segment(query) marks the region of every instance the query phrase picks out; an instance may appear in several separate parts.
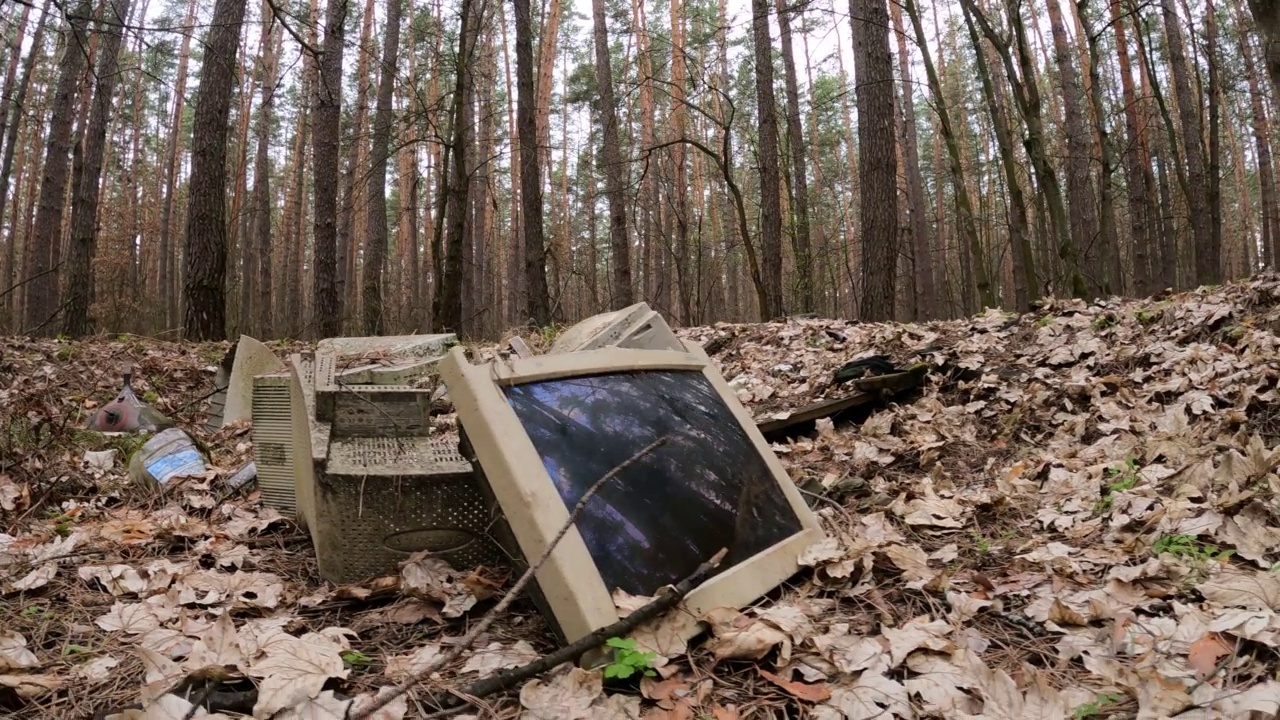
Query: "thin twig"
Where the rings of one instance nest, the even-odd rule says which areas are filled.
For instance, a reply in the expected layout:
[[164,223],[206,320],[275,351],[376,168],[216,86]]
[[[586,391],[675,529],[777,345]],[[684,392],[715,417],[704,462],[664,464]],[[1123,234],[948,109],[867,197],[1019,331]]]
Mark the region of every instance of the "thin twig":
[[454,709],[459,706],[467,706],[472,698],[479,699],[510,688],[522,681],[540,674],[567,662],[575,661],[587,652],[599,646],[610,638],[624,636],[647,621],[660,616],[672,608],[704,581],[721,563],[729,550],[723,548],[675,586],[616,622],[601,628],[567,646],[523,666],[495,674],[478,681],[435,703],[445,709]]
[[604,485],[633,464],[666,442],[668,438],[664,436],[652,442],[608,472],[593,484],[578,501],[557,534],[550,542],[535,563],[529,566],[506,594],[450,651],[439,656],[424,668],[396,686],[394,691],[375,699],[371,704],[352,714],[350,705],[346,716],[347,720],[366,720],[373,714],[429,677],[438,670],[459,657],[497,620],[511,603],[519,596],[570,529],[590,498]]

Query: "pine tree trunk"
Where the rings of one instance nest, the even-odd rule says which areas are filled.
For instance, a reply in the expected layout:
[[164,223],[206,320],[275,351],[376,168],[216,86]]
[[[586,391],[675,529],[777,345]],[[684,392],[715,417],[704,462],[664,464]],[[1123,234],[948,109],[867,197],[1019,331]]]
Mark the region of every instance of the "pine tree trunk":
[[1073,243],[1081,252],[1081,258],[1087,269],[1086,276],[1091,294],[1107,294],[1105,277],[1104,250],[1099,243],[1096,200],[1090,173],[1092,142],[1085,125],[1084,101],[1079,74],[1072,57],[1072,49],[1067,39],[1060,7],[1057,2],[1047,2],[1047,7],[1054,48],[1054,55],[1062,94],[1067,156],[1066,164],[1066,186],[1068,198],[1068,213]]
[[1182,35],[1172,0],[1161,0],[1169,57],[1169,70],[1173,77],[1179,116],[1182,127],[1181,135],[1186,165],[1186,196],[1194,242],[1196,284],[1216,284],[1221,281],[1220,244],[1216,244],[1210,210],[1208,181],[1203,142],[1204,135],[1198,96],[1192,94],[1188,65],[1183,45]]
[[[767,0],[752,0],[752,37],[755,65],[755,84],[758,116],[760,169],[759,174],[760,198],[760,243],[762,251],[763,292],[760,298],[759,319],[765,321],[781,317],[784,313],[781,294],[781,239],[782,229],[778,137],[776,103],[774,92],[771,39],[769,29],[769,8]],[[892,160],[892,144],[890,144],[890,160]]]
[[[261,100],[255,127],[256,145],[254,164],[254,180],[251,202],[251,234],[246,240],[252,250],[248,254],[251,259],[247,271],[251,282],[241,281],[254,292],[241,298],[241,303],[249,312],[241,312],[248,332],[254,332],[260,337],[270,337],[272,333],[272,258],[270,167],[270,151],[271,129],[275,114],[275,86],[278,76],[279,47],[282,40],[281,31],[275,23],[265,23],[260,42],[262,47],[260,92]],[[262,16],[268,18],[271,10],[266,0],[262,4]]]
[[[7,104],[0,109],[9,119],[5,131],[3,158],[0,162],[0,228],[2,228],[14,164],[15,152],[21,138],[20,131],[22,127],[23,109],[27,107],[26,98],[29,92],[33,70],[42,52],[44,35],[50,13],[51,0],[46,0],[34,31],[30,49],[23,62],[22,73],[15,92],[11,99],[12,105]],[[17,232],[10,232],[6,243],[3,272],[0,276],[0,290],[11,288],[17,275]],[[19,215],[16,200],[12,212],[14,220]],[[0,298],[0,308],[10,305],[7,300]],[[9,313],[0,311],[0,315],[8,319]],[[15,301],[18,293],[14,291]],[[17,228],[16,222],[11,226]]]
[[388,0],[386,22],[370,154],[372,163],[367,184],[368,212],[368,224],[365,241],[362,288],[363,300],[363,332],[367,335],[379,335],[384,331],[382,279],[388,238],[387,204],[385,187],[389,161],[393,93],[399,49],[399,38],[403,0]]
[[[1037,198],[1045,203],[1049,229],[1056,244],[1056,254],[1066,275],[1066,289],[1074,298],[1084,298],[1088,293],[1081,268],[1079,248],[1072,237],[1062,190],[1045,148],[1045,135],[1041,113],[1041,98],[1036,82],[1036,74],[1025,29],[1019,14],[1017,0],[1006,0],[1006,16],[1013,29],[1015,50],[1011,50],[1008,44],[992,26],[981,9],[971,0],[961,0],[1000,56],[1026,130],[1024,145],[1039,185]],[[1013,56],[1014,51],[1018,54],[1016,67]],[[1019,81],[1019,68],[1023,75]]]
[[[802,6],[798,4],[789,8],[784,0],[775,0],[778,15],[787,100],[787,141],[791,158],[791,190],[794,225],[793,234],[793,251],[799,312],[810,313],[814,311],[814,282],[815,278],[810,227],[809,191],[807,174],[806,147],[802,124],[797,74],[792,43],[791,15],[801,16]],[[920,271],[917,265],[917,278]]]
[[1036,292],[1036,276],[1028,226],[1026,202],[1018,176],[1018,167],[1014,144],[1007,117],[1002,88],[993,82],[988,62],[988,53],[983,46],[967,7],[962,5],[964,19],[975,54],[976,66],[998,145],[1008,195],[1009,211],[1009,237],[1013,275],[1015,310],[1026,313],[1030,308],[1030,300]]
[[[1103,90],[1098,70],[1100,64],[1098,35],[1102,31],[1094,32],[1091,28],[1083,31],[1088,49],[1088,92],[1101,163],[1099,170],[1098,191],[1099,195],[1097,244],[1101,259],[1105,261],[1106,281],[1103,286],[1104,292],[1114,295],[1123,294],[1125,288],[1120,246],[1116,226],[1112,178],[1115,168],[1114,152],[1103,100]],[[1078,22],[1083,24],[1087,0],[1076,0]]]
[[[18,71],[22,57],[22,50],[33,5],[24,5],[19,19],[15,26],[11,26],[12,40],[5,43],[7,52],[3,63],[6,67],[3,84],[0,88],[0,149],[7,151],[9,143],[7,129],[10,119],[13,97]],[[3,216],[3,201],[0,201],[0,216]],[[0,290],[8,287],[8,284],[0,286]],[[47,12],[48,2],[44,10]]]
[[52,260],[61,244],[65,193],[67,189],[69,154],[72,148],[72,126],[77,105],[76,100],[86,60],[83,50],[87,37],[86,29],[92,7],[88,0],[82,0],[68,16],[68,33],[59,67],[59,75],[52,106],[42,179],[33,230],[26,243],[25,330],[33,334],[51,335],[58,286],[57,279],[58,268]]
[[1250,99],[1251,117],[1256,149],[1262,213],[1261,231],[1264,263],[1273,269],[1277,266],[1276,260],[1280,258],[1280,214],[1277,207],[1277,201],[1275,167],[1272,156],[1269,118],[1266,106],[1267,96],[1262,87],[1254,57],[1254,51],[1245,31],[1245,18],[1238,0],[1236,0],[1237,38],[1240,51],[1244,64]]
[[1208,74],[1206,91],[1208,96],[1208,196],[1211,252],[1216,260],[1215,273],[1209,277],[1222,281],[1222,258],[1223,238],[1221,178],[1221,143],[1220,118],[1222,97],[1219,73],[1218,33],[1215,7],[1212,0],[1207,0],[1205,18],[1207,41],[1207,56]]
[[92,264],[97,248],[96,238],[98,205],[107,130],[118,76],[118,56],[123,37],[122,27],[127,24],[132,0],[112,0],[104,6],[105,21],[101,25],[104,37],[97,60],[94,95],[87,131],[83,141],[83,171],[73,192],[70,251],[65,292],[66,312],[61,332],[73,337],[81,337],[92,332],[89,310],[94,297]]
[[523,229],[524,266],[527,296],[522,321],[530,321],[541,328],[550,322],[549,292],[547,287],[540,162],[536,137],[531,14],[528,0],[513,0],[516,34],[517,97],[521,199],[521,220]]
[[338,180],[344,26],[349,0],[328,0],[326,12],[324,42],[319,59],[313,118],[314,212],[313,314],[315,330],[321,338],[340,335],[342,322],[337,283],[337,243]]
[[937,317],[938,308],[935,295],[932,252],[927,220],[928,204],[925,196],[920,165],[914,101],[914,83],[911,76],[908,43],[902,20],[901,6],[896,3],[889,3],[898,49],[898,58],[902,96],[902,147],[914,273],[916,320],[925,320]]
[[859,117],[858,128],[861,199],[860,210],[863,291],[860,307],[861,320],[874,322],[892,320],[894,316],[895,280],[898,235],[893,86],[893,70],[888,40],[889,22],[886,0],[850,0],[855,64],[855,91]]
[[592,0],[592,4],[597,90],[599,94],[603,142],[599,153],[606,184],[606,192],[609,208],[609,230],[612,271],[610,308],[620,309],[633,303],[629,236],[628,232],[625,187],[627,169],[623,162],[619,135],[605,12],[604,0]]
[[463,306],[464,274],[467,270],[464,253],[470,227],[469,214],[470,175],[473,163],[472,133],[473,129],[474,66],[481,15],[484,11],[484,0],[476,7],[476,0],[462,0],[458,44],[458,61],[455,81],[450,155],[452,163],[444,216],[447,224],[444,246],[444,256],[438,281],[434,323],[437,332],[464,333]]
[[225,335],[225,289],[227,254],[227,223],[225,202],[227,177],[226,162],[231,97],[236,73],[238,48],[247,0],[217,0],[210,28],[204,42],[205,49],[193,118],[192,165],[187,216],[184,297],[184,336],[192,340],[221,340]]
[[[960,253],[968,253],[972,278],[978,293],[978,299],[983,308],[998,307],[981,244],[977,231],[970,195],[960,154],[959,144],[952,124],[938,73],[934,66],[925,38],[923,27],[916,4],[913,0],[905,5],[920,49],[939,120],[939,128],[946,146],[957,210],[957,222],[965,243]],[[867,212],[865,199],[862,212]],[[864,226],[864,239],[869,237]]]
[[[162,204],[159,234],[159,265],[157,297],[165,303],[165,329],[171,328],[178,324],[177,243],[173,241],[173,211],[176,200],[177,183],[183,144],[182,128],[186,101],[186,88],[192,31],[184,32],[179,57],[173,99],[171,127],[166,151],[165,186]],[[193,28],[198,0],[189,0],[184,21],[184,28]]]
[[1120,0],[1110,0],[1110,17],[1116,40],[1126,134],[1123,157],[1127,194],[1130,240],[1133,250],[1133,288],[1136,295],[1146,297],[1154,292],[1153,272],[1155,268],[1156,237],[1153,232],[1154,220],[1155,190],[1149,162],[1145,159],[1147,143],[1144,131],[1145,123],[1140,122],[1137,96],[1133,85],[1125,18],[1121,15]]

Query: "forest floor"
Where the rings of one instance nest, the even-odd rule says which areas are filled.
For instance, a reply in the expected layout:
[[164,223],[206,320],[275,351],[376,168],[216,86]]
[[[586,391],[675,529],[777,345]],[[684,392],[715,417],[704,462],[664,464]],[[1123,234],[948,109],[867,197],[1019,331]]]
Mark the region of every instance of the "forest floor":
[[[704,345],[749,409],[763,420],[824,397],[833,371],[852,358],[875,352],[936,367],[917,395],[877,410],[862,424],[820,423],[812,434],[774,447],[793,478],[808,491],[830,537],[800,558],[807,569],[750,609],[714,613],[706,637],[686,647],[664,643],[661,622],[634,634],[659,652],[657,675],[621,684],[565,666],[468,709],[477,718],[966,718],[1247,718],[1280,712],[1280,318],[1280,276],[1268,277],[1156,299],[1091,304],[1057,301],[1021,317],[994,312],[969,320],[910,325],[801,319],[681,330]],[[410,563],[398,577],[338,588],[320,581],[308,538],[277,513],[221,484],[252,452],[244,426],[206,434],[201,425],[214,368],[228,344],[183,344],[130,337],[73,342],[0,338],[0,712],[27,718],[215,718],[167,691],[185,677],[234,689],[253,679],[257,718],[342,718],[344,697],[366,698],[444,652],[491,607],[505,578],[425,574]],[[84,452],[104,448],[103,439],[77,430],[92,407],[118,388],[117,360],[135,361],[135,386],[212,450],[213,470],[156,494],[131,484],[123,461],[88,463]],[[518,602],[467,652],[432,678],[432,690],[459,687],[552,650],[554,642],[531,604]],[[387,706],[376,718],[425,717],[425,689]]]

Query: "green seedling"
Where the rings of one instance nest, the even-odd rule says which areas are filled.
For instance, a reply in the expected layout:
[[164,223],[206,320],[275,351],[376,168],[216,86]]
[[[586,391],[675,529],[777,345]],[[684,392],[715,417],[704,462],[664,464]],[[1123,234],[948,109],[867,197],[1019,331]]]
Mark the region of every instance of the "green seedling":
[[1136,486],[1140,478],[1138,474],[1139,470],[1135,458],[1130,457],[1122,463],[1107,468],[1106,473],[1111,480],[1107,485],[1103,495],[1095,505],[1095,513],[1100,514],[1109,513],[1113,506],[1115,494],[1124,491],[1129,490]]
[[359,651],[348,651],[341,654],[345,662],[353,666],[366,666],[372,664],[373,659],[367,656],[363,653]]
[[1104,714],[1105,709],[1109,707],[1117,704],[1124,699],[1123,695],[1112,693],[1099,693],[1094,700],[1076,707],[1072,713],[1073,720],[1082,720]]
[[614,661],[605,667],[603,676],[607,679],[626,679],[639,672],[646,676],[651,677],[656,675],[652,663],[657,657],[655,653],[637,650],[638,644],[636,640],[632,638],[623,639],[615,637],[607,640],[606,645],[614,649]]
[[76,644],[67,644],[62,651],[63,657],[67,656],[87,653],[90,652],[90,648]]
[[1055,318],[1052,314],[1046,314],[1037,319],[1035,324],[1037,328],[1043,328],[1048,326],[1052,324]]
[[1184,534],[1171,534],[1162,536],[1153,544],[1152,551],[1155,556],[1159,557],[1167,553],[1187,560],[1194,564],[1205,564],[1211,561],[1220,561],[1233,556],[1236,550],[1222,550],[1218,546],[1200,542],[1195,536]]
[[33,605],[25,608],[20,613],[21,617],[26,618],[43,615],[44,611],[44,607]]
[[1106,313],[1095,318],[1092,324],[1092,328],[1096,331],[1101,331],[1116,326],[1119,322],[1118,318],[1114,315],[1110,313]]

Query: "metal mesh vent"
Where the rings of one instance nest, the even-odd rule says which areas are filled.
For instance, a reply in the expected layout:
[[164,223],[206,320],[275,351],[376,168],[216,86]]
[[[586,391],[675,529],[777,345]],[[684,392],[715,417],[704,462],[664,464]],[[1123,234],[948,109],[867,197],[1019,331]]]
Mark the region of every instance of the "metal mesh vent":
[[500,564],[505,558],[488,536],[489,513],[469,464],[461,457],[454,442],[422,438],[379,438],[333,439],[324,473],[317,479],[314,499],[316,516],[312,528],[321,576],[334,583],[347,583],[394,571],[396,564],[418,550],[431,550],[458,568]]
[[292,423],[290,379],[286,372],[256,377],[253,382],[252,399],[252,434],[255,461],[258,471],[258,481],[264,503],[291,514],[296,512],[292,449]]

